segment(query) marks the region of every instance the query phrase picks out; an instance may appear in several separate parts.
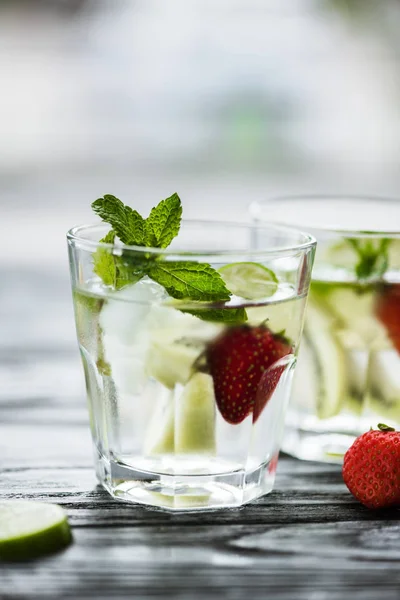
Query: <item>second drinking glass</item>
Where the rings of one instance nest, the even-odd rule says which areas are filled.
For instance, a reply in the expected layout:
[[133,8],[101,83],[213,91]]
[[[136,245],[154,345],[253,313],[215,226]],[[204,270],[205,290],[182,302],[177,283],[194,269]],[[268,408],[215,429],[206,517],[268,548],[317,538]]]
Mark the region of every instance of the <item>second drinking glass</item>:
[[400,201],[374,198],[316,196],[279,198],[252,205],[250,210],[255,222],[274,222],[299,226],[315,235],[318,245],[312,279],[304,333],[288,414],[283,449],[294,456],[304,459],[341,462],[345,452],[357,436],[381,422],[400,427]]

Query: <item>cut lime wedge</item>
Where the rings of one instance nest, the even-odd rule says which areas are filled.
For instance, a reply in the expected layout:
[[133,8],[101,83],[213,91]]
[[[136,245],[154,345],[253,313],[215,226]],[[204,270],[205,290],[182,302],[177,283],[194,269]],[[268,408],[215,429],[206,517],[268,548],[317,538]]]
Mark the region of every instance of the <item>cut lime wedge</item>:
[[71,542],[72,538],[66,515],[58,505],[26,501],[11,500],[0,502],[0,560],[17,561],[36,558],[60,550],[65,547]]
[[219,271],[228,289],[235,295],[245,299],[254,300],[270,297],[277,291],[278,285],[278,280],[274,272],[259,263],[247,262],[239,262],[226,265],[220,268]]

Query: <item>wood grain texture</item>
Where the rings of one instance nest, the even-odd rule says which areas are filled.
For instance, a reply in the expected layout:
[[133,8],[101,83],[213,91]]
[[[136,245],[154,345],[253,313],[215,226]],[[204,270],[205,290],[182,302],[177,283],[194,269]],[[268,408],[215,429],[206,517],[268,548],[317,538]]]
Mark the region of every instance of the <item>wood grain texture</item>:
[[400,596],[400,526],[398,510],[374,513],[357,504],[345,489],[338,466],[299,462],[283,456],[279,464],[275,492],[243,508],[202,514],[174,514],[113,501],[96,483],[92,468],[90,439],[81,370],[75,343],[67,276],[30,272],[14,274],[9,272],[7,289],[0,289],[0,315],[3,334],[0,340],[0,498],[29,498],[60,503],[67,511],[74,534],[74,544],[61,554],[30,563],[0,565],[0,600],[56,598],[99,598],[103,599],[150,598],[200,599],[205,598],[295,600],[397,600]]

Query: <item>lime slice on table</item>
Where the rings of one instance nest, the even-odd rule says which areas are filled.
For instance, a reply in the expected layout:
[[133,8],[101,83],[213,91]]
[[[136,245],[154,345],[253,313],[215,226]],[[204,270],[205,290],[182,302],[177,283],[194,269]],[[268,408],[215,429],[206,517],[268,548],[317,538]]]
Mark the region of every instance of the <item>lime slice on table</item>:
[[72,537],[66,515],[58,505],[27,501],[11,500],[0,502],[0,560],[16,561],[36,558],[60,550],[68,545],[71,541]]
[[248,262],[239,262],[220,267],[219,272],[229,290],[235,295],[250,300],[256,300],[272,296],[277,291],[278,285],[278,280],[274,272],[266,267],[258,263]]

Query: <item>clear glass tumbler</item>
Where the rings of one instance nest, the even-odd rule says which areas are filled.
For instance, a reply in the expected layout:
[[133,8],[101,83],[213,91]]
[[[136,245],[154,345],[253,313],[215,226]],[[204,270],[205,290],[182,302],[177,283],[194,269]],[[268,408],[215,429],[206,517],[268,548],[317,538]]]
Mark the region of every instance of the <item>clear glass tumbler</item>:
[[[84,369],[97,477],[114,498],[175,510],[191,510],[238,506],[272,490],[288,398],[300,339],[315,247],[312,236],[280,226],[257,227],[213,222],[184,221],[179,234],[168,250],[99,243],[108,230],[107,225],[77,226],[67,234],[78,341]],[[147,277],[120,289],[104,285],[94,272],[93,259],[99,253],[127,269],[141,258],[151,259],[175,272],[205,263],[212,266],[235,292],[226,302],[197,302],[172,299],[162,287]]]
[[320,196],[282,197],[252,205],[250,211],[256,223],[275,222],[303,227],[317,238],[318,246],[312,278],[303,339],[287,417],[287,426],[282,447],[286,452],[303,459],[341,463],[344,453],[358,435],[381,422],[400,428],[400,201],[380,198]]

